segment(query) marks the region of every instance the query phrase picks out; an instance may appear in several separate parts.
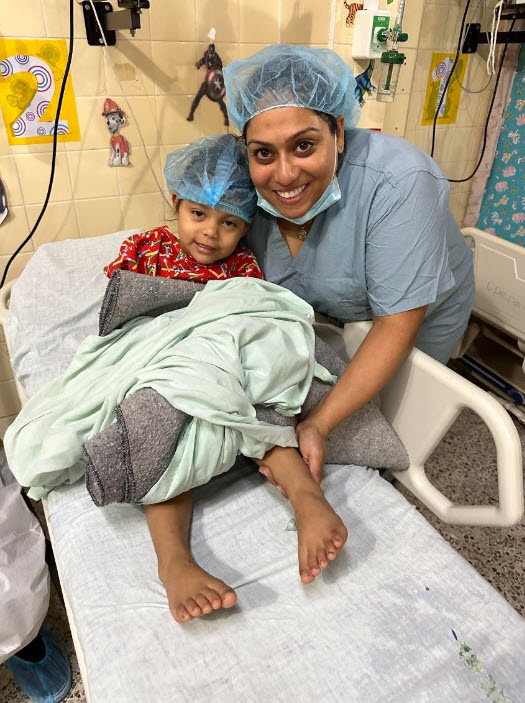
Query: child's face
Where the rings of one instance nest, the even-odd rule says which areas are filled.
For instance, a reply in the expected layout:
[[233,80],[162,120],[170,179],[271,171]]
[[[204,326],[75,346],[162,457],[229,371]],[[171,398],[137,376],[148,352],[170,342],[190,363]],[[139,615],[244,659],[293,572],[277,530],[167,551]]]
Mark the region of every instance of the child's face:
[[178,234],[180,246],[186,254],[192,256],[198,263],[210,265],[227,257],[233,253],[238,243],[249,227],[248,223],[236,216],[214,209],[209,206],[185,200],[179,201],[175,193],[173,199],[174,208],[178,221]]

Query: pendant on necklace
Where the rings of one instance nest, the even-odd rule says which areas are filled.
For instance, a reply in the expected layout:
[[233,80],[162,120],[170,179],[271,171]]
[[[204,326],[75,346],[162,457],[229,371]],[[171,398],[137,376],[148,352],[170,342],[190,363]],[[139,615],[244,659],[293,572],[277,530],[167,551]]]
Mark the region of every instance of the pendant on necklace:
[[301,226],[298,233],[298,236],[301,241],[303,241],[307,238],[308,234],[308,232],[304,226]]

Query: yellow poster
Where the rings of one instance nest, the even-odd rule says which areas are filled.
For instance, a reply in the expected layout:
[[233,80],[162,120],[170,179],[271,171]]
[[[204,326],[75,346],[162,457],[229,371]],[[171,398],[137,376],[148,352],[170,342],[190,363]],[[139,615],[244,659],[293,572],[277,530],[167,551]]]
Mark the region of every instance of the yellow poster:
[[[426,125],[433,124],[435,113],[454,63],[455,54],[445,53],[433,53],[429,74],[421,124]],[[448,86],[446,94],[442,102],[438,115],[437,124],[455,124],[461,95],[461,87],[458,82],[458,78],[463,83],[468,58],[465,53],[459,58],[456,68]]]
[[[68,49],[65,40],[49,40],[1,39],[0,44],[0,103],[9,143],[15,145],[52,142],[58,101],[66,66]],[[80,132],[71,75],[69,75],[64,94],[58,127],[58,141],[80,141]]]

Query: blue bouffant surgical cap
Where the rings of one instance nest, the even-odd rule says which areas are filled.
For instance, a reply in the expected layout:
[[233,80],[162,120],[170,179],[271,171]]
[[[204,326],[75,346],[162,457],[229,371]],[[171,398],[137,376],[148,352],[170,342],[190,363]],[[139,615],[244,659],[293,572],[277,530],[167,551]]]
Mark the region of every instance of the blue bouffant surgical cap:
[[176,192],[181,199],[208,205],[216,209],[238,216],[247,222],[252,222],[256,210],[257,196],[250,177],[245,147],[241,139],[231,134],[205,137],[167,155],[164,171],[168,188],[171,193]]
[[284,44],[267,47],[248,58],[231,62],[223,70],[225,81],[227,107],[231,122],[242,132],[247,122],[257,114],[278,107],[302,107],[336,116],[345,115],[345,127],[353,127],[358,123],[361,108],[355,97],[356,81],[350,68],[336,53],[328,49],[314,49],[301,46]]

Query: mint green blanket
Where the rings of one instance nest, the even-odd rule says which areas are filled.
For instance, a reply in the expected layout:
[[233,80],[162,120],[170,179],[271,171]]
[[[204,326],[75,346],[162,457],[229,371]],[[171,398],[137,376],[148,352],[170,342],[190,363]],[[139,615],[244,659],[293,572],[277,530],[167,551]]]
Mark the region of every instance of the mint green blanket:
[[156,318],[138,317],[104,337],[90,336],[81,345],[65,375],[49,383],[32,396],[6,434],[4,443],[11,470],[22,485],[31,487],[29,496],[38,500],[59,484],[75,482],[84,475],[85,468],[81,444],[114,422],[116,405],[129,395],[142,388],[153,388],[174,406],[193,418],[180,438],[171,463],[161,478],[143,498],[144,504],[161,502],[201,484],[231,468],[238,454],[260,459],[273,446],[297,446],[294,429],[266,424],[257,420],[253,405],[269,405],[288,417],[298,413],[307,395],[313,376],[332,383],[336,379],[314,360],[313,310],[311,306],[284,288],[259,280],[238,278],[208,283],[185,309],[166,313]]

